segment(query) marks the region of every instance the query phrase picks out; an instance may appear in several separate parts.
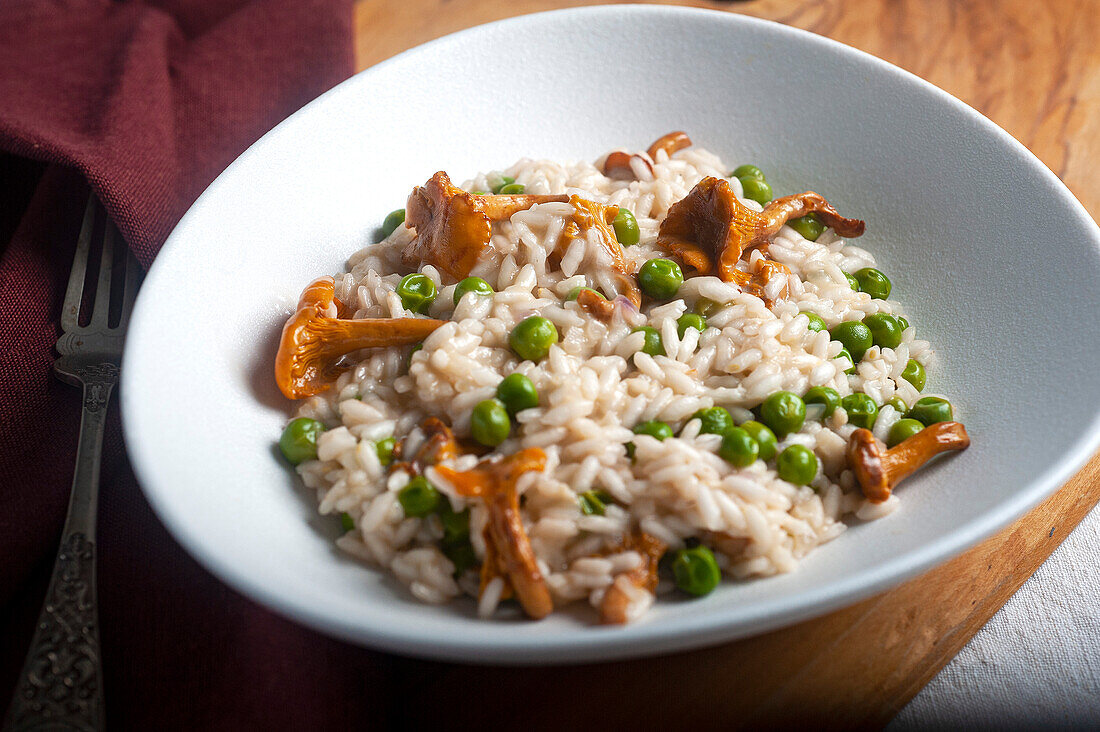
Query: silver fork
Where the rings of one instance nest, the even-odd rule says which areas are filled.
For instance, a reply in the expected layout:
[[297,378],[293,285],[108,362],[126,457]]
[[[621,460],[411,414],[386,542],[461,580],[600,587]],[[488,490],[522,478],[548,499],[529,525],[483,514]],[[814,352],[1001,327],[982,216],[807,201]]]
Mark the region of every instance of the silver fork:
[[[92,194],[88,199],[61,315],[62,334],[55,347],[60,356],[54,363],[54,374],[64,382],[83,388],[83,410],[70,503],[49,587],[7,717],[4,730],[59,729],[99,730],[104,728],[104,706],[96,596],[95,539],[99,476],[104,426],[110,396],[118,378],[124,336],[140,278],[140,268],[132,253],[115,250],[126,245]],[[82,304],[91,300],[92,292],[85,293],[85,281],[98,219],[102,220],[102,244],[94,295],[86,325],[80,325]],[[116,300],[112,309],[112,289]]]

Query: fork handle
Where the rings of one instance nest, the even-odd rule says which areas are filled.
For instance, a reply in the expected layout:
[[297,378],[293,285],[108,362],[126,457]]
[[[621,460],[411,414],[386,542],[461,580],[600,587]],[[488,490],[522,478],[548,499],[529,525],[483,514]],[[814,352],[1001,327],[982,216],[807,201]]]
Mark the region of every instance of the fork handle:
[[96,594],[96,511],[104,424],[111,393],[118,377],[118,366],[107,363],[79,369],[84,397],[76,464],[68,512],[50,583],[21,674],[4,729],[11,732],[47,729],[105,730],[103,691]]

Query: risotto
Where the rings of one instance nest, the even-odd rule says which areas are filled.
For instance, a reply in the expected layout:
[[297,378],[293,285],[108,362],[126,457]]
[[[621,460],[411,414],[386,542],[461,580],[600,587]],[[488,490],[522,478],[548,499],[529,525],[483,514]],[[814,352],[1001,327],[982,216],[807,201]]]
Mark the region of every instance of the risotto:
[[634,621],[664,592],[708,595],[725,576],[739,580],[790,572],[809,551],[843,533],[847,522],[878,519],[897,509],[896,483],[939,452],[965,448],[969,440],[946,397],[923,393],[935,353],[890,295],[891,284],[870,253],[846,240],[863,234],[864,222],[843,217],[815,192],[774,199],[763,172],[748,163],[733,169],[680,133],[670,133],[643,152],[615,151],[592,163],[524,159],[506,170],[480,174],[458,187],[442,171],[411,193],[407,208],[387,216],[380,240],[351,255],[345,273],[313,282],[284,331],[275,373],[285,394],[301,401],[279,444],[326,515],[339,516],[345,532],[336,542],[343,551],[395,575],[416,599],[433,604],[471,595],[485,618],[511,598],[533,619],[573,601],[586,600],[605,624]]

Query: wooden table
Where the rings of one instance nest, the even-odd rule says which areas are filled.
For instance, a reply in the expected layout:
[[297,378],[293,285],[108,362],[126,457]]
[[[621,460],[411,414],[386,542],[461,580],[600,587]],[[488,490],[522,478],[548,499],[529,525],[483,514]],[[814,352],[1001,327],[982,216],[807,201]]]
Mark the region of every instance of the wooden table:
[[[406,660],[397,663],[405,693],[397,716],[410,725],[479,723],[483,728],[568,729],[597,721],[604,728],[752,727],[756,723],[811,719],[834,727],[879,726],[890,720],[970,639],[1042,563],[1100,498],[1100,458],[1099,454],[1066,485],[1021,520],[966,553],[894,589],[838,612],[758,637],[708,649],[645,660],[549,669],[492,669]],[[1064,180],[1095,218],[1100,211],[1100,180],[1092,162],[1100,157],[1100,15],[1100,0],[954,2],[950,0],[758,0],[735,3],[677,3],[744,13],[807,29],[867,51],[913,72],[974,106],[1019,139]],[[574,0],[359,0],[355,12],[357,66],[364,68],[413,46],[469,26],[521,14],[593,3]]]

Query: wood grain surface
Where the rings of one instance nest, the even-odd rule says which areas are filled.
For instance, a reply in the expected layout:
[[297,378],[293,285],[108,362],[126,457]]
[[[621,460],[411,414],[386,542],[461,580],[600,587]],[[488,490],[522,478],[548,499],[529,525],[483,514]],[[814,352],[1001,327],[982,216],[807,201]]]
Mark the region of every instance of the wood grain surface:
[[[946,664],[1043,562],[1100,498],[1099,454],[1065,486],[1015,524],[966,553],[893,590],[831,614],[758,637],[698,651],[636,661],[541,669],[498,669],[401,659],[396,665],[405,694],[395,715],[413,727],[441,724],[487,728],[556,729],[591,726],[595,713],[602,728],[731,728],[805,721],[831,727],[874,727],[884,725]],[[1095,218],[1100,212],[1100,179],[1092,162],[1100,157],[1100,15],[1100,0],[1067,0],[1051,3],[1011,0],[968,3],[949,0],[755,0],[751,2],[678,2],[772,19],[841,41],[905,68],[969,103],[1018,138],[1063,179]],[[361,0],[356,4],[357,62],[362,69],[413,46],[466,27],[519,14],[596,3],[567,0]]]

